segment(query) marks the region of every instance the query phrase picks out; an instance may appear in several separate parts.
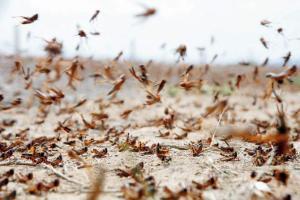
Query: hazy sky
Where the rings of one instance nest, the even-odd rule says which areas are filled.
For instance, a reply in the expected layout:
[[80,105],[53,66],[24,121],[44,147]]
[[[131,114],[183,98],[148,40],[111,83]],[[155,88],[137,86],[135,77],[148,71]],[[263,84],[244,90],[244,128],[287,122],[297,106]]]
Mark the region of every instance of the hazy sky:
[[[254,61],[261,62],[269,55],[271,62],[279,61],[288,51],[292,51],[292,65],[300,56],[300,40],[289,40],[295,38],[300,38],[300,0],[184,0],[150,0],[146,1],[130,0],[30,0],[23,1],[19,0],[0,0],[0,51],[8,53],[13,52],[13,27],[18,25],[18,19],[12,17],[21,15],[30,16],[39,12],[39,20],[32,24],[19,26],[22,37],[21,46],[25,53],[43,55],[43,47],[44,43],[40,38],[50,39],[55,36],[64,43],[64,54],[68,56],[81,55],[99,57],[114,57],[119,51],[123,50],[127,59],[133,54],[136,58],[175,61],[174,49],[181,44],[186,44],[188,48],[187,62],[200,62],[199,53],[195,47],[206,47],[206,54],[208,62],[215,53],[219,54],[217,63],[226,63],[244,61]],[[90,36],[87,42],[83,41],[81,49],[76,53],[75,48],[79,40],[76,35],[77,31],[76,24],[87,32],[92,31],[99,31],[102,36]],[[133,16],[143,11],[141,3],[158,9],[158,14],[144,21],[138,19]],[[94,23],[88,23],[89,19],[97,8],[102,12]],[[265,37],[271,47],[268,51],[259,43],[259,37]],[[263,19],[267,19],[273,22],[273,26],[269,28],[262,27],[259,22]],[[284,29],[283,35],[277,34],[276,29],[280,27]],[[26,34],[31,31],[31,39],[26,41]],[[210,45],[211,36],[215,37],[215,43]],[[163,42],[167,44],[164,50],[160,48]]]

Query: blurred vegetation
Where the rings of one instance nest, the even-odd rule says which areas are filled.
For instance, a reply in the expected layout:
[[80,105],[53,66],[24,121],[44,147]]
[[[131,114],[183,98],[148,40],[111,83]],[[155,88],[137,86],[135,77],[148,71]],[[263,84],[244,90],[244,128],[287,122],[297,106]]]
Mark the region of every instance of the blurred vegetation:
[[180,90],[178,87],[173,86],[169,86],[167,89],[167,92],[170,97],[175,97],[179,94]]
[[201,92],[205,93],[206,94],[212,95],[216,93],[217,92],[219,92],[221,95],[226,96],[230,96],[233,92],[228,84],[225,84],[223,85],[218,86],[214,85],[204,85],[202,88]]
[[300,76],[295,76],[297,77],[293,77],[292,80],[294,84],[294,85],[299,86],[300,86]]

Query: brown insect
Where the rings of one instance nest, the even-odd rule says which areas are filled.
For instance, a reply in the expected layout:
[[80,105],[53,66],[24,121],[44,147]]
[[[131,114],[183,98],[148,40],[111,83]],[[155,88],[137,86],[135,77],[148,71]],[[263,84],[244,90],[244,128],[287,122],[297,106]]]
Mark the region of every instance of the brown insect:
[[78,36],[82,37],[87,38],[87,35],[85,31],[81,29],[81,30],[78,31]]
[[180,60],[180,59],[184,60],[184,59],[187,54],[187,46],[183,44],[181,44],[175,51],[175,53],[178,53],[179,55],[177,62],[181,61]]
[[132,114],[133,109],[128,109],[124,111],[123,111],[120,116],[124,119],[127,119],[130,114],[131,112]]
[[253,71],[253,79],[254,81],[258,81],[257,76],[258,78],[259,73],[259,69],[256,65]]
[[53,56],[61,54],[62,50],[63,44],[57,41],[56,38],[54,38],[50,41],[45,40],[45,41],[47,44],[44,49],[50,56]]
[[96,158],[101,158],[106,157],[108,152],[107,148],[104,148],[104,149],[100,151],[96,149],[93,149],[92,152],[94,154],[93,157]]
[[22,104],[22,99],[21,98],[17,98],[15,99],[11,102],[9,104],[11,105],[3,106],[4,107],[0,106],[0,110],[7,110],[11,109],[15,107],[17,107]]
[[238,156],[237,152],[235,152],[227,154],[221,153],[222,157],[223,156],[225,157],[220,160],[224,161],[231,161],[238,160],[238,159],[237,155]]
[[45,66],[37,64],[36,64],[34,72],[39,73],[49,74],[51,71],[50,67],[49,69],[48,66]]
[[[249,149],[245,149],[245,150],[248,154],[249,155],[253,157],[252,160],[253,164],[257,166],[261,166],[265,164],[269,158],[270,156],[270,149],[264,149],[261,145],[259,146],[253,150]],[[272,180],[269,178],[262,180],[262,176],[260,179],[259,177],[259,181],[263,181],[263,182]]]
[[261,44],[267,49],[269,48],[268,45],[267,41],[262,37],[260,39]]
[[39,15],[38,14],[34,14],[34,15],[30,17],[21,16],[19,17],[23,19],[23,21],[21,21],[21,24],[30,24],[36,21],[37,20],[38,20]]
[[202,141],[197,142],[199,143],[190,143],[189,147],[192,153],[192,154],[194,157],[199,156],[203,149],[203,146]]
[[90,122],[87,122],[83,116],[82,114],[80,115],[83,122],[86,128],[91,129],[95,129],[96,127],[96,123],[94,121]]
[[52,182],[48,183],[40,182],[30,187],[29,187],[27,191],[31,194],[40,194],[42,192],[48,192],[50,190],[55,188],[59,186],[60,182],[59,179],[56,179]]
[[[63,166],[63,159],[61,154],[58,156],[52,161],[49,163],[53,166]],[[52,142],[51,147],[55,147],[54,148],[58,146],[54,143],[53,144]]]
[[190,74],[190,73],[192,70],[194,66],[192,65],[191,64],[181,76],[182,78],[181,77],[181,82],[179,83],[180,87],[184,88],[187,91],[194,87],[201,87],[203,82],[203,80],[199,79],[201,80],[189,80]]
[[264,26],[268,27],[272,22],[268,20],[263,20],[259,23],[263,26]]
[[14,191],[11,191],[5,194],[3,198],[4,199],[10,200],[15,199],[16,199],[17,194],[16,190],[12,190]]
[[14,125],[17,121],[14,119],[3,119],[2,121],[2,125],[5,126],[10,127]]
[[109,115],[108,117],[108,114],[104,113],[91,113],[92,118],[93,122],[95,120],[100,121],[106,119],[108,119]]
[[288,52],[286,56],[283,57],[284,61],[284,64],[283,62],[282,66],[286,66],[289,61],[291,57],[291,52]]
[[276,170],[276,168],[273,172],[273,175],[277,181],[278,181],[284,185],[287,185],[288,180],[290,176],[288,171],[282,170]]
[[22,65],[21,61],[16,61],[15,60],[14,65],[11,71],[11,74],[13,74],[17,72],[20,72],[22,69]]
[[110,95],[114,93],[115,94],[119,91],[120,91],[123,85],[126,80],[126,76],[123,74],[121,75],[120,75],[119,79],[115,81],[113,88],[109,91],[107,95]]
[[140,65],[139,68],[140,70],[140,74],[138,75],[135,70],[134,67],[130,67],[132,68],[129,70],[133,77],[135,78],[146,87],[147,86],[149,86],[150,80],[148,78],[147,70],[145,66],[144,65]]
[[247,66],[251,65],[251,63],[249,62],[243,61],[238,63],[240,64],[238,65]]
[[94,80],[96,83],[97,79],[102,78],[103,78],[103,75],[100,73],[95,73],[88,76],[95,79]]
[[132,168],[126,167],[128,169],[122,170],[124,169],[116,169],[116,172],[118,176],[123,177],[129,177],[129,176],[133,178],[136,181],[141,182],[143,179],[144,164],[145,163],[141,162],[139,163],[133,167]]
[[10,177],[14,175],[14,169],[11,169],[7,171],[0,175],[1,178],[6,177]]
[[15,65],[12,71],[11,70],[11,74],[12,74],[19,71],[20,72],[21,72],[25,81],[28,81],[33,74],[33,73],[30,72],[30,68],[26,68],[28,69],[26,71],[25,69],[21,62],[19,61],[15,61]]
[[[163,198],[164,200],[185,199],[196,199],[196,197],[191,196],[191,193],[190,195],[187,188],[184,188],[180,190],[175,192],[170,189],[166,186],[163,189],[163,190],[165,194]],[[199,195],[198,196],[199,198]]]
[[0,188],[2,191],[2,187],[8,185],[9,181],[10,180],[6,177],[4,177],[0,179]]
[[283,34],[283,27],[282,29],[281,27],[277,29],[277,31],[279,34]]
[[217,102],[213,105],[212,106],[208,106],[206,109],[206,111],[203,116],[204,117],[206,117],[214,113],[216,114],[220,114],[220,113],[224,112],[224,111],[226,108],[228,104],[228,101],[226,100],[222,100],[218,102]]
[[36,92],[35,94],[40,100],[41,104],[44,104],[49,105],[53,103],[60,103],[61,99],[65,97],[64,93],[61,90],[53,88],[50,88],[48,89],[49,93],[44,93],[38,90],[34,91]]
[[295,153],[293,146],[288,144],[290,128],[287,125],[285,121],[285,114],[283,111],[283,106],[281,103],[281,108],[277,107],[278,111],[278,116],[277,114],[278,121],[276,125],[276,130],[271,130],[269,131],[265,134],[253,134],[246,130],[237,132],[233,135],[232,136],[237,138],[241,138],[249,142],[257,143],[259,144],[268,143],[272,143],[276,148],[275,152],[275,156],[272,162],[279,163],[277,164],[284,162],[284,159],[290,159],[294,157]]
[[68,118],[66,119],[62,122],[58,122],[58,126],[54,129],[55,132],[64,131],[67,133],[69,133],[73,130],[64,124],[69,120]]
[[16,173],[17,179],[17,181],[20,183],[27,183],[27,182],[32,180],[33,178],[33,174],[31,173],[26,174],[26,175],[19,173],[17,175]]
[[[165,128],[168,129],[173,129],[176,115],[175,111],[171,109],[167,108],[165,110],[165,115],[166,115],[162,120],[162,122]],[[160,119],[158,122],[161,121]]]
[[158,137],[160,137],[165,138],[170,136],[170,131],[161,132],[159,129],[159,133]]
[[156,146],[156,153],[157,157],[163,161],[170,161],[171,159],[171,157],[169,155],[169,148],[161,146],[159,143]]
[[180,135],[176,134],[175,135],[174,139],[177,140],[181,140],[185,138],[187,138],[188,134],[188,132],[186,132]]
[[151,105],[156,103],[161,102],[161,98],[160,94],[159,94],[164,87],[166,83],[166,81],[164,80],[162,80],[159,85],[157,91],[156,89],[156,93],[155,93],[148,89],[146,89],[147,94],[146,99],[147,97],[146,103],[147,105]]
[[272,79],[272,80],[277,82],[279,83],[283,83],[284,79],[286,79],[290,80],[290,77],[297,72],[297,66],[293,65],[295,66],[292,66],[292,67],[285,70],[277,74],[275,73],[270,72],[266,74],[266,77]]
[[142,106],[140,105],[138,105],[130,109],[128,109],[124,111],[120,114],[120,117],[124,119],[127,119],[131,113],[137,110],[144,108],[143,104]]
[[217,189],[218,188],[217,183],[217,179],[218,181],[217,177],[213,177],[209,179],[203,183],[199,183],[195,181],[192,181],[192,182],[196,187],[196,188],[200,190],[204,190],[210,187],[214,189]]
[[73,83],[75,79],[76,80],[79,81],[84,80],[80,77],[79,76],[79,69],[83,70],[84,68],[82,64],[77,60],[79,59],[75,59],[72,63],[70,67],[65,70],[65,72],[68,76],[69,78],[68,82],[68,86],[69,86],[73,89],[75,90],[76,89]]
[[210,62],[210,64],[214,63],[217,58],[218,58],[218,54],[215,54]]
[[[153,198],[155,193],[157,192],[157,190],[154,177],[152,176],[147,177],[145,178],[142,176],[141,175],[139,179],[135,179],[134,182],[130,182],[130,183],[125,185],[121,187],[121,190],[125,199],[132,200],[146,199]],[[142,175],[144,174],[142,173],[141,173]]]
[[120,51],[117,56],[112,60],[116,62],[117,62],[123,54],[123,51]]
[[104,76],[107,80],[111,80],[114,81],[115,79],[113,72],[114,72],[113,68],[110,66],[105,66],[104,69]]
[[269,62],[269,58],[267,57],[263,62],[261,65],[262,66],[266,66],[268,63]]
[[145,7],[145,11],[139,14],[135,15],[136,17],[140,17],[147,18],[156,14],[157,10],[154,8],[148,8],[144,6]]
[[188,66],[188,67],[185,71],[181,76],[183,77],[189,75],[192,70],[193,70],[194,66],[195,65],[192,65]]
[[83,99],[81,100],[76,104],[71,108],[73,109],[77,108],[83,105],[87,102],[87,99]]
[[[85,147],[77,149],[73,148],[72,150],[79,156],[80,155],[82,155],[88,152],[88,147],[85,146]],[[68,144],[72,145],[74,144],[75,146],[75,141],[67,141],[69,142],[64,142],[64,144],[70,143]]]
[[244,74],[242,75],[238,75],[236,79],[236,84],[234,85],[238,88],[239,88],[242,81],[243,80],[245,79],[245,75]]
[[90,22],[94,21],[96,19],[100,12],[100,10],[96,10],[94,14],[92,16],[89,21]]
[[133,67],[129,70],[133,77],[139,81],[145,88],[147,94],[146,96],[147,100],[146,101],[146,105],[151,105],[155,103],[157,103],[161,101],[161,97],[160,94],[159,94],[164,87],[166,83],[166,80],[162,80],[158,85],[158,90],[157,88],[156,93],[154,90],[156,89],[154,89],[156,85],[150,85],[151,82],[153,84],[154,82],[148,79],[148,76],[146,67],[143,65],[141,65],[139,66],[140,70],[140,74],[138,75]]
[[161,92],[164,87],[166,83],[166,80],[162,80],[159,85],[157,90],[157,94],[159,94]]
[[68,156],[72,159],[83,162],[85,161],[73,150],[69,150],[68,152]]

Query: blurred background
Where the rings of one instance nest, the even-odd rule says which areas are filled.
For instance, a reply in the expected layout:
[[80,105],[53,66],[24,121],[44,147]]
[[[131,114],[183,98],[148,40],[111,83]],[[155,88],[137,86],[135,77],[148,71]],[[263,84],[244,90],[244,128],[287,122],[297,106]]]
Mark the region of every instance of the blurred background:
[[[246,1],[234,0],[151,0],[146,1],[130,0],[42,0],[28,0],[24,1],[16,0],[0,0],[0,54],[12,54],[18,51],[23,55],[31,55],[38,56],[45,55],[43,48],[45,44],[44,39],[50,40],[54,37],[63,42],[63,52],[65,57],[72,57],[78,55],[102,59],[115,57],[120,51],[124,51],[124,58],[138,60],[154,60],[173,63],[176,61],[175,49],[181,44],[186,44],[188,48],[186,62],[201,63],[208,63],[215,54],[219,54],[216,63],[223,64],[234,64],[238,62],[245,62],[262,63],[265,58],[269,57],[271,65],[282,63],[282,59],[290,50],[292,54],[290,64],[297,64],[300,60],[300,23],[300,0],[250,0]],[[35,13],[39,13],[39,19],[34,24],[20,25],[20,20],[15,16],[31,16]],[[144,12],[145,7],[153,7],[157,9],[157,14],[146,19],[138,18],[134,15]],[[77,35],[79,27],[88,33],[98,31],[100,36],[89,35],[87,39],[80,39]],[[98,8],[101,12],[94,22],[90,23],[89,19]],[[269,49],[264,48],[259,40],[263,36],[269,44]],[[268,20],[272,22],[271,27],[265,27],[260,25],[261,20]],[[75,48],[80,40],[81,47],[77,52]],[[282,35],[277,32],[277,28],[283,28]]]

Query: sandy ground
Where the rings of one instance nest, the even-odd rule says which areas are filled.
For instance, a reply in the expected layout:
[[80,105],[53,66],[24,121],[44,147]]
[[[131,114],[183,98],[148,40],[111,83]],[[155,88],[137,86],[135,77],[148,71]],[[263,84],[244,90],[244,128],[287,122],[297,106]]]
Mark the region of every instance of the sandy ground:
[[[135,80],[128,80],[122,89],[113,100],[106,95],[111,88],[111,84],[96,83],[91,79],[86,78],[82,83],[78,83],[78,89],[74,91],[66,86],[66,77],[55,85],[65,92],[65,97],[60,104],[52,104],[44,123],[36,124],[40,102],[35,96],[32,103],[29,107],[34,89],[23,90],[23,81],[17,75],[12,82],[8,83],[9,75],[7,68],[2,67],[2,81],[0,93],[4,95],[3,105],[17,97],[21,97],[23,101],[21,106],[8,110],[0,111],[0,120],[4,129],[1,134],[1,141],[10,144],[18,138],[17,133],[21,130],[28,128],[27,135],[22,141],[26,144],[38,136],[56,137],[60,135],[60,141],[55,141],[56,147],[48,151],[50,160],[62,154],[63,162],[60,166],[54,166],[55,172],[59,172],[69,179],[60,177],[42,163],[35,166],[20,165],[14,162],[32,163],[29,159],[20,158],[23,152],[16,152],[9,158],[0,160],[0,175],[10,169],[14,168],[14,174],[7,186],[0,187],[0,193],[2,197],[10,191],[16,190],[18,199],[86,199],[91,192],[92,177],[97,177],[97,171],[104,171],[103,186],[99,199],[124,199],[124,192],[121,188],[135,181],[130,177],[118,177],[116,169],[132,168],[143,161],[143,177],[153,176],[155,180],[155,187],[157,191],[154,196],[145,198],[159,199],[166,197],[165,186],[174,191],[192,187],[193,180],[202,183],[212,177],[217,179],[217,188],[209,187],[201,191],[201,198],[208,199],[281,199],[289,195],[294,199],[300,199],[299,185],[300,181],[300,164],[299,159],[300,141],[291,141],[297,152],[294,159],[278,165],[271,165],[267,163],[258,167],[253,161],[253,157],[247,153],[247,149],[254,150],[259,145],[235,139],[228,140],[226,144],[218,134],[213,142],[221,147],[232,147],[238,156],[232,160],[225,161],[221,150],[215,146],[210,147],[205,143],[211,136],[217,126],[221,127],[229,124],[250,123],[254,120],[267,121],[271,123],[276,123],[276,102],[274,98],[266,100],[259,98],[265,86],[261,84],[245,84],[238,90],[225,94],[221,94],[219,98],[228,100],[229,111],[225,112],[219,125],[219,115],[211,115],[203,117],[207,107],[212,105],[213,95],[209,84],[205,84],[200,92],[199,88],[188,92],[173,85],[177,84],[167,84],[162,93],[162,102],[132,112],[127,119],[120,118],[120,114],[126,110],[144,104],[146,93]],[[279,94],[283,100],[288,125],[291,129],[290,134],[296,135],[299,125],[299,116],[292,119],[292,115],[300,106],[300,94],[298,89],[289,90],[281,89]],[[121,152],[119,147],[125,140],[129,133],[130,138],[137,137],[137,141],[145,142],[147,146],[159,144],[169,149],[168,161],[163,161],[154,154],[146,155],[142,152],[135,152],[129,147]],[[82,114],[87,121],[91,122],[91,113],[101,111],[108,114],[108,118],[104,120],[104,128],[99,122],[96,128],[85,130],[83,138],[87,140],[92,138],[96,140],[102,139],[107,135],[111,134],[110,139],[102,143],[86,145],[79,139],[77,134],[83,129],[84,125],[80,116]],[[39,182],[50,182],[58,178],[60,182],[59,186],[48,191],[33,195],[28,192],[29,188]],[[168,116],[164,113],[166,108],[175,111],[176,118],[172,129],[167,129],[163,124],[155,123],[158,119],[164,119]],[[289,171],[289,176],[286,186],[272,176],[274,169]],[[189,146],[192,142],[197,143],[200,139],[203,143],[204,149],[198,156],[193,156]],[[82,99],[87,99],[86,103],[69,113],[57,114],[61,109],[75,104]],[[68,155],[71,149],[79,150],[86,146],[88,151],[78,156],[81,160],[71,159]],[[16,175],[20,173],[24,175],[33,172],[34,179],[25,183],[18,183]],[[199,120],[198,127],[193,130],[185,131],[180,128],[185,126],[188,121]],[[91,150],[96,149],[100,151],[107,147],[107,154],[102,158],[95,158]],[[65,125],[72,129],[69,133],[63,130],[55,131],[59,123],[67,119]],[[267,189],[262,189],[258,186],[259,177],[272,177],[262,187]],[[11,126],[3,125],[3,120],[12,119],[17,121]],[[80,168],[83,162],[89,164],[93,168]],[[169,136],[159,137],[160,133],[170,132]],[[254,178],[249,177],[254,170],[258,175]],[[40,88],[39,81],[35,81],[34,88]],[[75,145],[65,144],[71,140],[75,140]],[[186,133],[187,137],[175,138]],[[3,138],[11,133],[10,139]],[[113,135],[120,130],[120,136]],[[181,197],[181,199],[193,199],[190,197]],[[258,96],[254,106],[254,96]],[[110,128],[117,129],[109,133]],[[116,102],[123,99],[123,103]],[[21,94],[15,93],[21,90]]]

